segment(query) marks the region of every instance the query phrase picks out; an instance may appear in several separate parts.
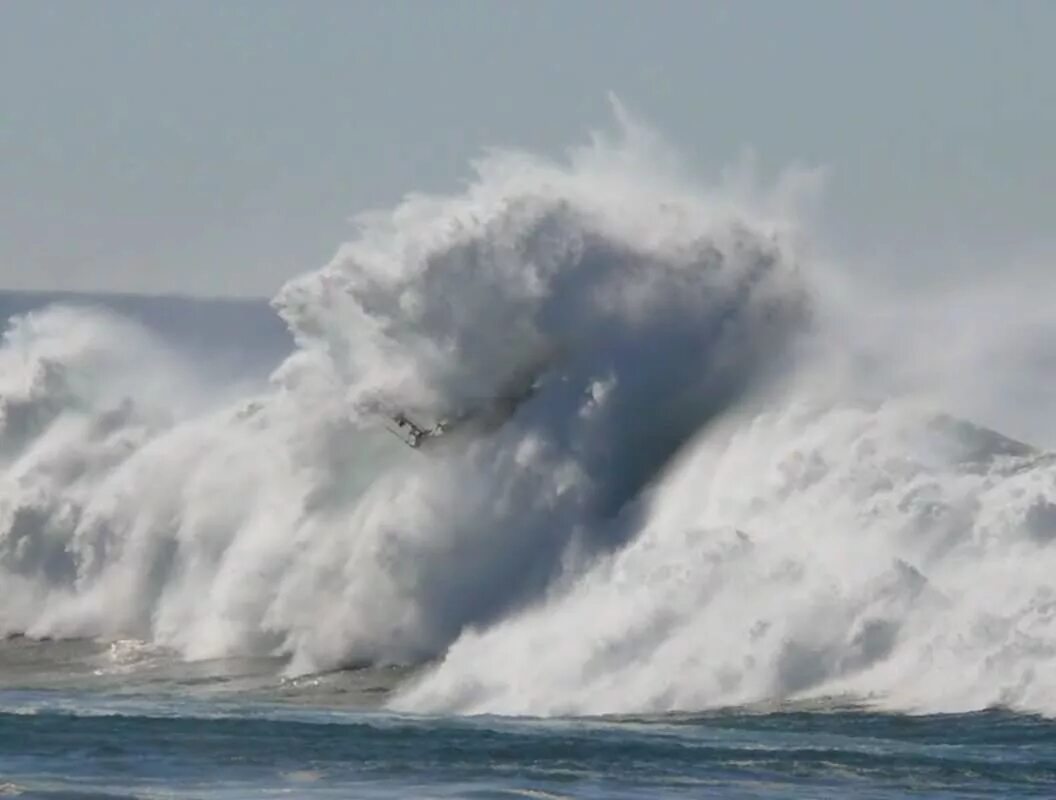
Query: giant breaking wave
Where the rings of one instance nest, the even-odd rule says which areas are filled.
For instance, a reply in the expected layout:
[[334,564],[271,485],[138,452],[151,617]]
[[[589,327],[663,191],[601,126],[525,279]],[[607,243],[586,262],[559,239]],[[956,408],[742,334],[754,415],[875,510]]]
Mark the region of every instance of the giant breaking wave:
[[[234,398],[196,380],[195,371],[127,321],[84,310],[56,308],[13,320],[0,351],[0,632],[53,637],[140,638],[194,659],[281,653],[294,674],[354,665],[425,664],[392,703],[397,709],[550,714],[662,711],[837,693],[899,706],[969,708],[999,703],[1056,711],[1053,568],[1056,564],[1056,469],[1052,457],[902,398],[861,398],[830,379],[819,389],[816,364],[844,358],[822,336],[782,205],[690,188],[653,158],[650,134],[628,122],[619,141],[598,139],[561,163],[500,151],[476,163],[476,179],[457,197],[410,196],[391,212],[364,215],[357,236],[323,269],[290,282],[273,301],[299,345],[261,393]],[[499,427],[419,454],[381,430],[384,414],[402,410],[435,421],[485,404],[529,365],[543,363],[537,390]]]

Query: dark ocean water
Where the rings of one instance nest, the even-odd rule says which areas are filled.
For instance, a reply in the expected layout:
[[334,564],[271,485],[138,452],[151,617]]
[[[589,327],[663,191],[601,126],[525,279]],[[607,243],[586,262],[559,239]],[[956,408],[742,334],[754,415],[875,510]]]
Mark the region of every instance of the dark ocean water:
[[252,659],[188,663],[140,643],[43,642],[14,638],[0,645],[0,796],[51,798],[255,798],[259,797],[468,798],[743,798],[1052,797],[1056,787],[1056,723],[1040,717],[997,710],[967,714],[901,715],[831,704],[724,710],[700,714],[542,719],[486,716],[410,716],[385,711],[386,701],[415,673],[392,669],[359,669],[284,680],[279,659]]
[[1048,721],[1000,712],[918,717],[872,714],[861,711],[750,713],[728,712],[690,718],[612,721],[473,718],[411,718],[339,708],[325,710],[253,703],[110,703],[87,692],[56,697],[47,693],[3,692],[0,725],[0,768],[4,776],[3,793],[28,797],[206,797],[245,798],[287,795],[306,797],[571,797],[596,798],[705,797],[742,798],[860,797],[1051,797],[1056,786],[1056,728]]

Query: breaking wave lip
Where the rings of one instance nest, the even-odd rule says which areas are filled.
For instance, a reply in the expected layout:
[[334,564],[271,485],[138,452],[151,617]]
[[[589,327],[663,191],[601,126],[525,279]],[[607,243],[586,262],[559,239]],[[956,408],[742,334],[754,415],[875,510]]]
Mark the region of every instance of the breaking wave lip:
[[[445,197],[409,196],[391,212],[363,215],[357,235],[325,267],[289,282],[272,302],[298,343],[265,390],[229,403],[133,323],[90,311],[53,308],[14,320],[0,348],[0,633],[140,640],[194,658],[283,655],[292,676],[345,665],[430,664],[391,703],[398,710],[545,714],[654,713],[837,693],[908,707],[966,709],[997,702],[1048,711],[1056,690],[1039,667],[1056,646],[1046,582],[1056,524],[1053,458],[1037,450],[932,412],[909,398],[866,404],[830,371],[842,337],[816,319],[817,295],[801,272],[796,230],[775,204],[689,188],[666,163],[652,134],[625,116],[617,139],[598,138],[560,163],[506,151],[487,155],[463,193]],[[537,388],[496,428],[423,454],[404,447],[381,428],[385,414],[405,412],[433,421],[472,413],[538,362]]]

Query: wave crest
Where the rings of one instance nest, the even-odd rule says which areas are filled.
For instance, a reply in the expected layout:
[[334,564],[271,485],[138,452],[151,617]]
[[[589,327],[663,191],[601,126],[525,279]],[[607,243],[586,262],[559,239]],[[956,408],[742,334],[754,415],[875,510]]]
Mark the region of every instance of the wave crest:
[[[323,269],[289,283],[274,301],[300,347],[275,373],[271,391],[230,406],[154,421],[115,453],[80,429],[61,445],[64,459],[76,450],[88,466],[76,481],[28,461],[5,497],[14,511],[0,535],[0,568],[23,601],[5,603],[0,620],[7,631],[147,639],[195,658],[266,652],[288,654],[295,672],[359,663],[413,662],[438,656],[469,627],[492,624],[580,574],[596,557],[635,535],[643,490],[656,483],[684,443],[762,382],[806,318],[806,301],[792,254],[776,227],[731,204],[700,196],[643,170],[628,141],[581,151],[565,166],[506,152],[478,163],[478,179],[459,197],[410,197],[390,214],[363,217],[359,234]],[[436,419],[469,412],[494,398],[525,367],[536,369],[540,386],[500,428],[420,457],[380,431],[379,411],[401,410]],[[28,437],[36,453],[74,413],[66,396],[43,385],[40,402],[58,410]],[[123,381],[165,374],[170,362],[160,357],[149,371],[140,363],[118,370]],[[87,373],[88,385],[105,385],[116,378],[100,368]],[[128,435],[132,419],[116,426]]]

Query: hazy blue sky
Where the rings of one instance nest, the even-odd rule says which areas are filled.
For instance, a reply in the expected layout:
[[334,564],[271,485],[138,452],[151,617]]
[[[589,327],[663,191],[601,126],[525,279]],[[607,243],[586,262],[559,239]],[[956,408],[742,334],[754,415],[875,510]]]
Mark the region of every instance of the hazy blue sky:
[[486,145],[519,145],[553,154],[611,120],[605,93],[611,90],[670,137],[704,175],[713,172],[750,144],[769,168],[800,160],[831,168],[824,218],[830,239],[857,260],[919,267],[934,258],[948,266],[972,251],[983,261],[1016,252],[1056,252],[1056,2],[950,0],[946,2],[576,2],[333,2],[173,0],[166,2],[0,0],[0,287],[79,288],[269,294],[285,277],[323,263],[348,233],[347,218],[357,210],[391,204],[405,191],[455,189],[469,158]]

